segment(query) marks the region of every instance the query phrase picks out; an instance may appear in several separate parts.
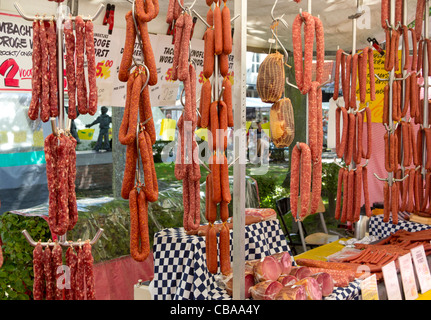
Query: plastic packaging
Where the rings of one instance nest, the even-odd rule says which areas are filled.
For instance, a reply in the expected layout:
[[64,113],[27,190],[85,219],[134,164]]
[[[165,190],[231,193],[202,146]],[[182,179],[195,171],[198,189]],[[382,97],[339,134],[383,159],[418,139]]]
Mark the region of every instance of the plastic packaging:
[[277,148],[282,148],[289,147],[294,139],[295,135],[295,128],[293,108],[291,102],[290,98],[283,98],[275,103],[271,108],[270,113],[270,121],[271,137],[274,144]]
[[279,282],[277,281],[267,280],[258,283],[250,288],[249,290],[251,295],[254,300],[274,300],[275,297],[283,287],[283,285]]

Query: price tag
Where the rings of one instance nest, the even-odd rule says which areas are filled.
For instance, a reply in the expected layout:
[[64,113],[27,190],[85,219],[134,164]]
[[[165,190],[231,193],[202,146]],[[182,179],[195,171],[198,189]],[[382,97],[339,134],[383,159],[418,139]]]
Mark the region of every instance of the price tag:
[[377,283],[376,276],[374,273],[373,275],[363,280],[360,285],[362,294],[362,300],[379,300]]
[[398,258],[403,287],[404,294],[406,300],[414,300],[418,298],[418,293],[415,278],[411,255],[410,253],[405,255]]
[[159,105],[162,106],[175,106],[175,105],[177,98],[179,87],[179,83],[164,83],[161,88],[159,98]]
[[398,282],[397,269],[396,271],[395,261],[393,261],[389,263],[382,267],[382,271],[384,279],[385,286],[388,298],[388,300],[402,300],[402,297],[399,284]]
[[426,292],[431,289],[431,277],[429,267],[427,261],[426,256],[423,245],[410,249],[413,260],[416,272],[419,282],[422,294]]

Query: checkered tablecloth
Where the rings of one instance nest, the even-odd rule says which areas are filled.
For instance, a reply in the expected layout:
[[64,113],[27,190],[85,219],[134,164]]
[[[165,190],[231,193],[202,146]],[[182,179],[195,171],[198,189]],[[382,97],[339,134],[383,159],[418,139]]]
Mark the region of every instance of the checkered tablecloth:
[[356,280],[352,282],[351,282],[348,287],[338,287],[334,288],[334,290],[332,294],[324,298],[324,300],[359,300],[361,291],[360,290],[360,286],[361,280]]
[[[213,300],[232,299],[217,283],[217,275],[213,275],[207,271],[205,252],[205,237],[191,236],[186,234],[183,228],[169,228],[155,234],[153,250],[154,254],[154,300],[198,300],[209,299]],[[287,251],[291,254],[290,250],[278,220],[268,220],[246,226],[245,239],[245,260],[253,260],[277,253]],[[231,253],[232,249],[232,229],[231,231]]]
[[414,232],[429,229],[431,228],[431,225],[422,224],[420,223],[407,221],[403,219],[399,219],[398,225],[393,225],[391,217],[388,223],[383,222],[383,215],[378,215],[370,217],[369,226],[369,231],[370,235],[375,236],[381,239],[386,237],[396,232],[397,231],[402,229],[410,232]]

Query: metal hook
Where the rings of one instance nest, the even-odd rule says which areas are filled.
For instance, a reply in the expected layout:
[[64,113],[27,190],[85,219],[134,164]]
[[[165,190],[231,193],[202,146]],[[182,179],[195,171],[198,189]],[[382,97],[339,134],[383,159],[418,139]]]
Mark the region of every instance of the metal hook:
[[387,178],[383,179],[385,178],[380,178],[375,172],[374,175],[378,180],[383,181],[388,181],[388,179]]
[[207,28],[212,28],[212,26],[208,24],[206,20],[195,11],[197,10],[192,9],[194,10],[191,10],[193,14],[207,26]]
[[300,89],[295,85],[289,82],[289,78],[287,76],[286,79],[286,84],[287,84],[292,87],[298,90]]
[[408,178],[410,176],[407,174],[401,179],[395,179],[394,177],[393,181],[397,182],[401,182]]
[[375,76],[378,80],[383,81],[388,81],[391,79],[387,78],[386,79],[380,78],[376,73],[375,75]]
[[320,89],[324,86],[332,82],[332,77],[333,76],[329,75],[329,79],[324,82],[318,86],[318,89]]
[[[44,247],[50,246],[54,246],[56,242],[52,242],[49,238],[48,242],[41,242],[40,240],[37,242],[34,241],[31,236],[28,232],[27,230],[23,230],[22,233],[30,245],[34,247],[39,243]],[[80,238],[77,242],[67,241],[61,241],[57,242],[62,246],[66,246],[64,247],[71,246],[75,246],[73,247],[81,246],[81,243]],[[96,234],[92,240],[90,241],[90,245],[92,245],[96,243],[100,238],[104,230],[105,229],[99,228],[98,232]]]
[[336,165],[339,166],[339,167],[344,169],[346,167],[341,164],[337,162],[337,158],[335,156],[333,160]]
[[182,5],[180,0],[177,0],[179,5],[183,11],[188,11],[190,12],[194,6],[196,2],[196,0],[193,1],[191,5],[187,6],[187,5],[182,6],[184,5]]
[[275,33],[273,29],[271,27],[271,31],[276,40],[281,47],[284,53],[285,59],[285,63],[287,63],[288,59],[289,56],[287,51],[282,43],[278,37]]

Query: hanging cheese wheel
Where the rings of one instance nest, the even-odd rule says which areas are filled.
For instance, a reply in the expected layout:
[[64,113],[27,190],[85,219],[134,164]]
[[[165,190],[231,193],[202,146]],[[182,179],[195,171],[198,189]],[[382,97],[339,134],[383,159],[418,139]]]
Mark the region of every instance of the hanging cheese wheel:
[[276,52],[267,56],[260,66],[257,78],[257,91],[262,101],[268,103],[274,103],[282,97],[284,90],[285,77],[284,62],[283,56],[280,52]]
[[270,123],[271,137],[273,142],[277,148],[282,148],[287,147],[291,144],[294,139],[295,133],[294,116],[292,104],[290,98],[283,98],[278,101],[271,107],[270,114]]

